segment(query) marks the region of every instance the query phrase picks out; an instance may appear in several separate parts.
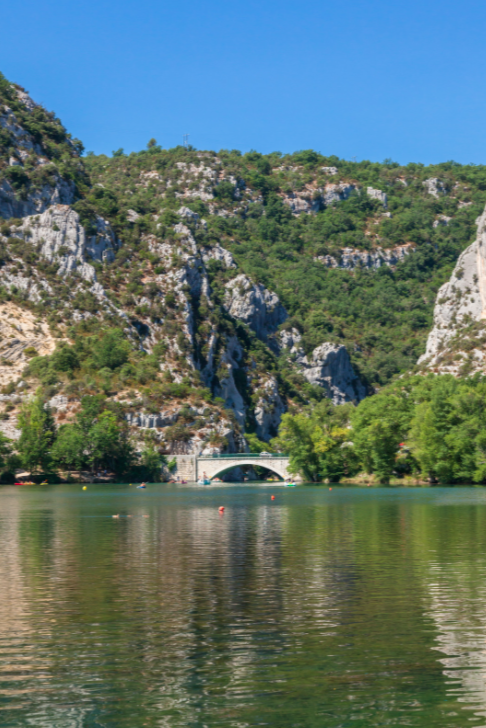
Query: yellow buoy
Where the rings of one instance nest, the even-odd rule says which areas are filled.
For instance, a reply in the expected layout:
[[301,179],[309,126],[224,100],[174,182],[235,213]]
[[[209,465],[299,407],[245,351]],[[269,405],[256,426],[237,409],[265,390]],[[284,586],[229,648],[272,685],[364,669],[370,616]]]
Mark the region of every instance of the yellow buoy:
[[83,486],[83,488],[81,489],[86,490],[87,488],[87,486]]

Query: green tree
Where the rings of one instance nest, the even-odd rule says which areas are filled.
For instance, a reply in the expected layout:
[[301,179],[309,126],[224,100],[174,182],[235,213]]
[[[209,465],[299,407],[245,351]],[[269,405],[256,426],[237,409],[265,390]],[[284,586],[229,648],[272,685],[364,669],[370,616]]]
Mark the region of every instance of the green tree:
[[57,436],[52,448],[52,459],[55,465],[61,468],[69,470],[73,469],[78,470],[82,468],[85,464],[86,459],[85,452],[85,434],[82,429],[78,424],[65,424],[60,427],[58,431]]
[[30,470],[34,471],[39,468],[47,469],[51,461],[50,450],[55,438],[55,424],[49,408],[46,403],[44,398],[39,392],[34,398],[23,403],[18,420],[21,433],[18,443],[18,450],[23,466]]
[[160,482],[161,478],[161,469],[163,464],[167,465],[167,458],[156,449],[153,444],[148,444],[143,449],[140,456],[140,464],[146,469],[148,476],[152,482]]
[[356,409],[352,412],[351,421],[353,428],[352,438],[356,454],[362,466],[367,473],[374,473],[382,483],[388,483],[394,469],[401,443],[407,436],[413,411],[413,398],[410,391],[411,386],[400,382],[388,390],[363,400]]
[[93,358],[95,365],[98,369],[108,368],[113,370],[121,366],[127,362],[131,349],[129,342],[125,339],[122,331],[115,328],[105,333],[100,340],[97,341],[93,348]]

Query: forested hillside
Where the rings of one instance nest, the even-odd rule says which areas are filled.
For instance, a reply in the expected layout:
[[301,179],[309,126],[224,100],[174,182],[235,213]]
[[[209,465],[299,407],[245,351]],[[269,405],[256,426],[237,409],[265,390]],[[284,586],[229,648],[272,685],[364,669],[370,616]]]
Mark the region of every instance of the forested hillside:
[[[111,158],[88,155],[85,164],[95,185],[87,199],[93,208],[111,220],[120,236],[135,246],[143,233],[165,239],[182,204],[205,219],[208,225],[198,231],[197,240],[202,246],[214,240],[230,250],[243,273],[277,293],[290,316],[283,326],[301,331],[303,346],[307,354],[324,340],[346,344],[355,368],[369,387],[389,381],[395,374],[411,369],[422,352],[431,321],[436,290],[449,276],[459,254],[475,237],[475,222],[486,201],[486,169],[445,163],[428,168],[416,163],[401,167],[394,163],[349,162],[307,151],[291,155],[247,153],[221,150],[218,154],[180,148],[164,150],[155,144],[145,151],[125,156],[119,151]],[[375,251],[396,251],[402,245],[408,255],[391,267]],[[367,194],[368,187],[386,194],[387,204]],[[224,273],[214,265],[214,283],[224,284]]]
[[[308,150],[292,154],[197,150],[189,146],[166,149],[153,138],[143,151],[126,155],[121,148],[110,156],[84,154],[81,142],[72,139],[55,115],[35,104],[25,91],[0,77],[0,328],[1,429],[10,437],[19,437],[19,416],[26,434],[19,440],[25,466],[47,468],[46,452],[63,468],[111,468],[120,473],[174,454],[262,449],[276,435],[283,415],[328,400],[350,408],[402,374],[411,373],[424,351],[438,288],[448,280],[461,252],[475,239],[477,219],[486,203],[486,168],[450,162],[438,165],[350,162]],[[30,411],[33,394],[46,436],[44,454],[32,455],[34,410]]]

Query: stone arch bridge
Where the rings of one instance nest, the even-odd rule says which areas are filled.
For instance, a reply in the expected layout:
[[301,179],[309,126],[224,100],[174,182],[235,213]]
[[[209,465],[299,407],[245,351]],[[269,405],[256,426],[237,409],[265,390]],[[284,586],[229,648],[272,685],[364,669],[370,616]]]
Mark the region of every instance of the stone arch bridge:
[[264,467],[285,480],[292,477],[288,470],[289,460],[288,455],[274,454],[265,455],[248,454],[237,454],[210,456],[176,455],[177,469],[176,473],[179,478],[191,482],[195,482],[204,476],[209,479],[221,476],[226,470],[244,465]]

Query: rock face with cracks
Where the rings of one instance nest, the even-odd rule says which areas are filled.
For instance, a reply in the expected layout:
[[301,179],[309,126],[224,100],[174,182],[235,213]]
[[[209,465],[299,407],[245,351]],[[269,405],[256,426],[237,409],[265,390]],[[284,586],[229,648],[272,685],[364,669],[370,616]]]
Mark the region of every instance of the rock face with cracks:
[[315,348],[310,356],[306,356],[300,345],[302,335],[295,329],[281,332],[280,341],[282,348],[287,350],[295,364],[309,383],[325,389],[329,398],[336,404],[342,404],[348,402],[360,402],[366,395],[366,390],[353,370],[346,346],[326,342]]
[[[486,322],[486,208],[477,221],[477,239],[460,256],[449,281],[439,289],[434,310],[434,326],[428,337],[426,351],[417,363],[436,368],[463,330],[472,322]],[[483,357],[478,348],[478,358],[482,361]],[[458,351],[460,346],[458,341]]]
[[288,315],[276,294],[270,291],[260,284],[254,284],[247,276],[240,274],[226,285],[226,291],[224,305],[230,315],[248,325],[262,341],[272,343],[271,337],[282,323],[287,319]]

